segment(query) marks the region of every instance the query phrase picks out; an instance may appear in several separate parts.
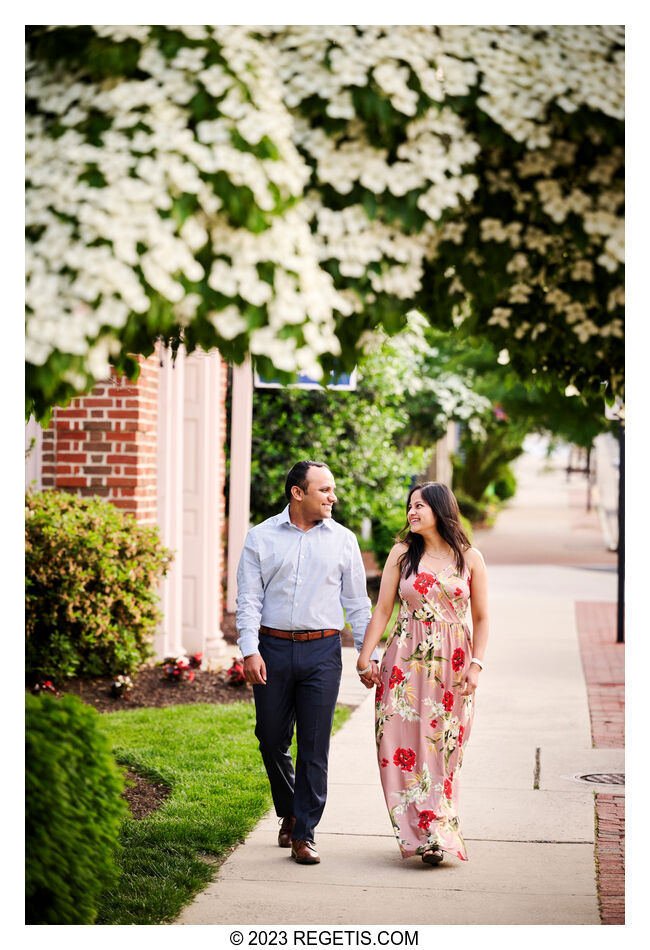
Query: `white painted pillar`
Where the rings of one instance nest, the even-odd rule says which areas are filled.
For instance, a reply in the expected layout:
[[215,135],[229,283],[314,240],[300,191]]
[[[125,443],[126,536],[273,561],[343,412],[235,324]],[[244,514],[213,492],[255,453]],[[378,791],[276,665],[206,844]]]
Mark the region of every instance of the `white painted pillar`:
[[25,426],[25,486],[26,490],[40,491],[42,487],[42,437],[43,431],[41,426],[31,417]]
[[184,540],[183,581],[183,639],[186,653],[203,652],[203,668],[220,669],[229,661],[232,648],[225,643],[220,627],[221,595],[221,553],[222,535],[220,519],[221,499],[221,402],[220,398],[221,360],[218,351],[206,352],[198,350],[186,357],[185,373],[184,427],[185,431],[183,511]]
[[184,654],[182,625],[183,617],[183,465],[184,443],[184,348],[180,347],[174,364],[170,349],[159,346],[161,364],[159,372],[158,401],[158,477],[157,481],[158,521],[162,542],[175,553],[168,575],[163,579],[160,590],[163,618],[154,644],[157,658]]
[[235,612],[237,594],[236,573],[245,538],[250,525],[250,491],[253,379],[250,357],[240,366],[233,366],[232,382],[231,438],[229,492],[227,583],[227,612]]

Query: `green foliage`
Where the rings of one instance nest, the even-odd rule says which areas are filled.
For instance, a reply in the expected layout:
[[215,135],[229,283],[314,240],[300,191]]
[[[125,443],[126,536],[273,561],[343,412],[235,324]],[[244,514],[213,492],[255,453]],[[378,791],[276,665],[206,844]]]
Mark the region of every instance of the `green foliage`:
[[328,463],[334,475],[337,489],[336,519],[358,533],[364,517],[384,519],[395,509],[401,511],[411,479],[423,466],[425,446],[405,444],[409,426],[408,399],[399,376],[407,371],[408,361],[395,359],[391,350],[370,354],[359,368],[359,380],[356,392],[288,389],[255,391],[253,408],[251,516],[255,523],[278,512],[285,506],[284,485],[286,474],[296,461],[308,458]]
[[[182,907],[214,877],[214,865],[205,861],[206,853],[223,859],[232,847],[242,842],[272,805],[269,786],[254,733],[255,712],[253,703],[240,702],[222,705],[200,704],[112,713],[101,716],[101,726],[121,763],[134,767],[141,774],[166,783],[173,790],[160,809],[140,820],[126,820],[121,827],[119,861],[123,873],[116,885],[103,893],[97,924],[152,924],[174,921]],[[346,707],[337,707],[334,720],[334,732],[345,722],[351,713]]]
[[156,528],[139,526],[133,516],[125,514],[100,498],[84,499],[64,493],[48,492],[26,495],[26,674],[31,677],[61,680],[74,675],[89,676],[134,672],[151,652],[150,644],[159,618],[157,583],[170,564],[171,555],[160,543]]
[[517,488],[517,480],[510,466],[505,466],[503,471],[499,478],[493,482],[493,487],[494,493],[501,501],[505,501],[514,496]]
[[508,464],[523,452],[523,434],[506,419],[496,419],[489,422],[485,439],[477,442],[467,430],[461,434],[459,455],[453,459],[453,486],[462,512],[472,521],[481,521],[487,514],[486,504],[492,496],[502,497],[496,490],[496,483],[507,498],[511,489],[513,494],[517,484]]
[[372,524],[372,548],[378,565],[381,571],[391,549],[396,542],[397,535],[404,528],[406,523],[405,504],[407,493],[405,492],[402,506],[391,511],[384,516],[373,519]]
[[35,697],[26,695],[26,924],[92,924],[96,917],[100,894],[116,882],[119,872],[116,860],[118,831],[127,807],[120,797],[123,785],[105,737],[98,726],[99,714],[72,695],[57,700],[50,696]]

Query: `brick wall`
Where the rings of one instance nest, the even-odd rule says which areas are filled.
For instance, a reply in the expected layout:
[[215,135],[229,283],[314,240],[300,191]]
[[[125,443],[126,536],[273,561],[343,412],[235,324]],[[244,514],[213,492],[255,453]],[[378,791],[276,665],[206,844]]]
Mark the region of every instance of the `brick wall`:
[[140,358],[141,373],[135,384],[122,377],[113,377],[95,387],[88,395],[73,400],[66,408],[55,408],[50,426],[43,434],[42,463],[42,487],[89,496],[97,495],[132,513],[143,523],[154,523],[156,519],[156,478],[158,357],[154,354],[147,359]]

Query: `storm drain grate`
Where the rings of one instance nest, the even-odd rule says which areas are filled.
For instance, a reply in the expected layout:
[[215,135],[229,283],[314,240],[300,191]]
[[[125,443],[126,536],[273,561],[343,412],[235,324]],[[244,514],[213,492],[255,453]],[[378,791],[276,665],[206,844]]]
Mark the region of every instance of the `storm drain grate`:
[[579,776],[580,781],[596,784],[625,785],[625,777],[624,773],[593,773]]

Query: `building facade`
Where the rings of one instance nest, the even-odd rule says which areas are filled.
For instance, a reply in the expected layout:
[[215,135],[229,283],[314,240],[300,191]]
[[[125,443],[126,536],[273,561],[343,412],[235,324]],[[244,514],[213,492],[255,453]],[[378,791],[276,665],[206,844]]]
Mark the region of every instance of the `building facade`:
[[167,349],[159,346],[152,356],[140,359],[140,374],[136,383],[117,376],[99,384],[87,395],[73,400],[66,408],[55,407],[50,425],[45,430],[31,421],[26,428],[26,449],[31,445],[26,464],[26,485],[35,489],[68,491],[84,496],[98,495],[131,514],[141,523],[158,526],[162,542],[174,552],[174,559],[160,590],[163,619],[154,644],[157,658],[202,652],[205,667],[218,668],[226,664],[233,649],[225,644],[220,627],[224,601],[224,552],[226,517],[224,496],[225,466],[227,367],[217,352],[196,351],[188,356],[181,347],[174,361]]

